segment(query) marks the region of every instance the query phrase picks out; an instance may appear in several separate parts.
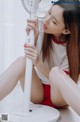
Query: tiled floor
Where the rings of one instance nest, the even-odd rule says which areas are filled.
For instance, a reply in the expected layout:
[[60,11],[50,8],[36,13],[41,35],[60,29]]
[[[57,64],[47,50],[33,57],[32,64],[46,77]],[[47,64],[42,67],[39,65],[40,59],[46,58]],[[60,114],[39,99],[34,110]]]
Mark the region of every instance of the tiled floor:
[[[19,109],[22,103],[23,93],[21,87],[20,89],[20,84],[18,84],[14,90],[13,90],[11,94],[6,97],[5,99],[0,102],[0,114],[3,113],[9,113],[10,114],[9,118],[11,118],[9,119],[13,121],[11,122],[15,122],[14,119],[14,114],[13,116],[14,111],[18,109],[18,107]],[[60,117],[58,122],[80,122],[80,118],[70,107],[69,109],[63,110],[59,110],[60,112]],[[21,120],[18,122],[23,122]]]

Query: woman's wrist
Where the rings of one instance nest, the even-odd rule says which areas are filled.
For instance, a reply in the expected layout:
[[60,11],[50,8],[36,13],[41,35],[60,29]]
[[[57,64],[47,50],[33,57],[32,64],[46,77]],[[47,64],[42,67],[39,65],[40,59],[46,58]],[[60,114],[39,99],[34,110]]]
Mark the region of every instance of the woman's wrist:
[[38,66],[38,62],[37,60],[34,64],[33,62],[33,66],[39,67]]

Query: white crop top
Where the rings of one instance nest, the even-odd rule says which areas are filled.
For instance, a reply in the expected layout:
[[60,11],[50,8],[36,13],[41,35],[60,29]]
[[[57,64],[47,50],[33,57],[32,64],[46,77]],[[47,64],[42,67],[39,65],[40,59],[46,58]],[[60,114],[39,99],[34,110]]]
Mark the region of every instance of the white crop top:
[[[56,66],[57,66],[63,70],[69,72],[69,68],[67,55],[66,48],[66,44],[64,44],[60,43],[55,40],[52,39],[52,43],[53,51],[50,53],[52,53],[51,56],[52,54],[51,61],[51,68],[55,67]],[[35,67],[35,69],[39,77],[42,81],[43,83],[48,84],[49,84],[49,79],[47,78]],[[41,46],[39,42],[37,45],[37,46],[39,50],[40,45]]]

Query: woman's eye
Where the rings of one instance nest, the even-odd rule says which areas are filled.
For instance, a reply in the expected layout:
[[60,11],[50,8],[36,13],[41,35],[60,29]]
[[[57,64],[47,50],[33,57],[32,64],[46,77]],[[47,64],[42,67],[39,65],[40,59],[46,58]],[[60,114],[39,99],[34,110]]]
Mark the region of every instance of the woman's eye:
[[54,21],[53,22],[54,24],[58,24]]

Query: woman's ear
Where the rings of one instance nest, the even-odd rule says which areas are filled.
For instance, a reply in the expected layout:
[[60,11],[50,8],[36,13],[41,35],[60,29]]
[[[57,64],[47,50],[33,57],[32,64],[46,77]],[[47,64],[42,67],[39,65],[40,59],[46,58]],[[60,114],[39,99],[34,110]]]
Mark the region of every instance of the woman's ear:
[[70,34],[71,33],[69,29],[64,29],[63,32],[64,36],[66,34]]

